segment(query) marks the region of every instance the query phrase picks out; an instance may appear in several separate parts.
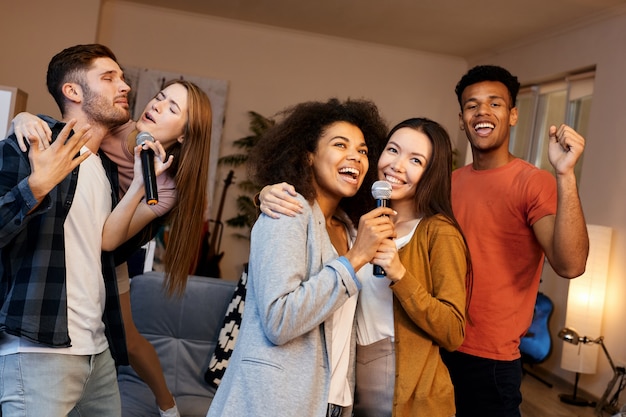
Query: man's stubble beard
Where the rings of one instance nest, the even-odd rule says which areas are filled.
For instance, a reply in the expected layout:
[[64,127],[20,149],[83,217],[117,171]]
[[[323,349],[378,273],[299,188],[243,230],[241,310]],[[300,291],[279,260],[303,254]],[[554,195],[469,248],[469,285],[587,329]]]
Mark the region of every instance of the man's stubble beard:
[[110,130],[111,129],[119,126],[129,121],[130,117],[130,111],[116,106],[103,96],[93,92],[87,85],[83,85],[84,97],[83,111],[88,117],[90,123],[103,126]]

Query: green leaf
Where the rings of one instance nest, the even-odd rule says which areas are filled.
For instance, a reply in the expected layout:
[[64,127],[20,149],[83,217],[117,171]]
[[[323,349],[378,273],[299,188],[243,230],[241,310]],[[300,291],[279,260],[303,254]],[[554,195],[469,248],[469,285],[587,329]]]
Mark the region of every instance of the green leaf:
[[[248,159],[249,153],[267,130],[275,124],[274,120],[266,117],[254,111],[248,111],[249,123],[249,128],[252,134],[232,141],[232,146],[243,152],[223,156],[218,159],[218,164],[235,167],[245,165]],[[248,180],[242,180],[237,183],[238,188],[244,193],[237,198],[237,214],[229,219],[225,220],[225,223],[232,228],[237,228],[248,229],[247,234],[241,233],[236,233],[237,238],[249,239],[249,231],[256,220],[258,212],[251,197],[255,194],[260,191],[261,187]]]
[[224,156],[218,159],[218,164],[220,165],[224,165],[236,167],[245,164],[248,158],[248,154],[234,154],[230,155]]

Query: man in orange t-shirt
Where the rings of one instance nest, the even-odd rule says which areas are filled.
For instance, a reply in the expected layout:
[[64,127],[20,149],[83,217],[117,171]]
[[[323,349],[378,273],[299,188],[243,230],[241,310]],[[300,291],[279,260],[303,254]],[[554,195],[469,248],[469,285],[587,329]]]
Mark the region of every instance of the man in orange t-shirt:
[[530,326],[545,255],[556,273],[566,278],[575,278],[584,272],[589,245],[586,226],[578,193],[574,168],[584,149],[584,138],[567,125],[549,127],[549,160],[555,170],[556,178],[549,172],[541,170],[509,153],[510,128],[517,123],[516,98],[520,85],[517,79],[503,68],[495,66],[479,66],[471,69],[457,84],[456,91],[461,109],[458,122],[471,144],[473,163],[454,171],[452,179],[452,202],[454,212],[465,234],[472,259],[473,283],[464,343],[455,353],[442,352],[455,386],[457,417],[479,416],[484,417],[519,417],[521,398],[520,386],[522,373],[519,347],[520,339]]

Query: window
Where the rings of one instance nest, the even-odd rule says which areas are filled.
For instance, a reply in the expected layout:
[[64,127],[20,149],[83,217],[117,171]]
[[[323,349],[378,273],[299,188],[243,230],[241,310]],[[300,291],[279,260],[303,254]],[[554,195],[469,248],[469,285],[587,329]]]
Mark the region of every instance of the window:
[[[520,90],[517,100],[518,115],[518,121],[516,126],[512,128],[509,149],[511,153],[543,169],[554,171],[548,159],[548,130],[551,125],[558,125],[565,123],[573,128],[586,138],[593,92],[594,70],[571,75],[556,81],[523,86]],[[576,177],[580,178],[581,157],[575,169]]]

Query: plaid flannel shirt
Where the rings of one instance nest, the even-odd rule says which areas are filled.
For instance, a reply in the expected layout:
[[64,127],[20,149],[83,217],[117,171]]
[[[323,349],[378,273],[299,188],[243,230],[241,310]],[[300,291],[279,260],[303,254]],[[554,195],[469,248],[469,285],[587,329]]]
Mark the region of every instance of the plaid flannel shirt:
[[[52,347],[68,347],[71,342],[68,332],[65,263],[64,223],[73,200],[77,182],[79,168],[75,169],[47,195],[37,208],[30,212],[37,203],[28,184],[28,177],[31,171],[28,155],[19,149],[14,135],[0,141],[0,330]],[[119,366],[128,362],[113,259],[113,253],[102,252],[102,270],[106,291],[105,311],[103,317],[110,349]],[[100,153],[102,162],[112,187],[113,206],[117,203],[118,181],[116,165]],[[43,119],[50,125],[54,139],[65,125],[44,115]]]

